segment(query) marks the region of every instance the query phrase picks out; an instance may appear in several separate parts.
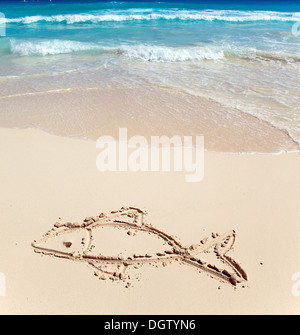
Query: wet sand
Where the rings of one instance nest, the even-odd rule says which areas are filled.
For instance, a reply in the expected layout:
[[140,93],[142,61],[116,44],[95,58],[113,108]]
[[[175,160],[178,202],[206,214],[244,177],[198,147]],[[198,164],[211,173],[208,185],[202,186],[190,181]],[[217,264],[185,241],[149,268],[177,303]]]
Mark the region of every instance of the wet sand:
[[262,152],[271,153],[285,151],[299,151],[299,145],[289,135],[287,131],[275,127],[269,123],[254,116],[226,106],[212,100],[187,94],[175,89],[157,88],[147,84],[142,86],[131,88],[116,85],[110,88],[97,87],[88,89],[68,89],[21,93],[8,95],[0,98],[0,123],[2,127],[38,128],[57,135],[84,138],[95,140],[104,135],[109,135],[117,137],[119,128],[127,127],[129,136],[140,135],[147,137],[158,135],[165,135],[170,137],[175,135],[186,136],[204,135],[205,139],[205,148],[210,151],[225,152]]

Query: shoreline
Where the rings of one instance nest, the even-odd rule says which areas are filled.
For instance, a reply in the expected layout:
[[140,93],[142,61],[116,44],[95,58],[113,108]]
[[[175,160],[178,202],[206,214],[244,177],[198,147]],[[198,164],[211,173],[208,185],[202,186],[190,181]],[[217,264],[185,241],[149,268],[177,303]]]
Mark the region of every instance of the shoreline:
[[[0,272],[6,275],[6,297],[0,297],[0,314],[141,314],[299,314],[298,298],[292,295],[293,282],[290,278],[300,269],[299,246],[300,153],[287,153],[279,155],[235,155],[223,154],[205,151],[205,177],[200,183],[185,183],[182,172],[114,172],[100,173],[96,168],[95,161],[98,152],[93,142],[51,135],[41,130],[34,129],[28,130],[0,128],[0,154],[3,160],[0,168],[1,194],[2,232],[0,236],[1,264]],[[232,228],[236,233],[235,247],[227,254],[238,262],[246,272],[249,278],[244,287],[234,288],[188,266],[175,262],[166,266],[151,266],[145,265],[138,269],[128,269],[128,273],[133,274],[133,285],[129,288],[117,281],[99,279],[87,265],[73,261],[34,253],[31,243],[42,236],[61,218],[61,222],[81,222],[84,218],[119,209],[123,206],[131,206],[147,210],[146,220],[156,228],[176,238],[183,246],[189,246],[214,233],[223,234]],[[114,246],[114,242],[107,239],[102,246],[109,250]]]
[[[90,142],[95,143],[97,139],[90,138],[85,136],[79,137],[75,135],[71,135],[57,134],[54,132],[49,130],[36,127],[25,127],[27,128],[19,127],[6,127],[0,126],[0,130],[3,129],[9,129],[31,131],[36,131],[35,130],[44,132],[46,134],[53,136],[64,138]],[[220,154],[231,155],[257,155],[255,154],[262,155],[276,155],[274,156],[285,154],[300,154],[300,148],[297,150],[285,150],[283,149],[277,152],[264,152],[254,151],[242,152],[224,151],[220,151],[208,149],[204,146],[204,152],[208,152]],[[103,134],[100,136],[112,136],[108,134],[107,134]],[[133,136],[141,136],[143,135],[137,134],[133,134]],[[194,143],[193,143],[192,147],[195,147]],[[185,135],[180,135],[181,138]]]
[[45,96],[36,95],[16,98],[15,100],[5,99],[0,100],[0,106],[2,110],[0,117],[1,126],[8,128],[13,127],[22,129],[31,128],[42,129],[46,132],[60,136],[97,140],[99,136],[108,135],[117,138],[118,128],[128,128],[129,137],[142,134],[147,138],[154,136],[204,136],[206,144],[205,149],[216,152],[228,152],[251,153],[262,152],[266,153],[293,152],[299,150],[299,144],[290,136],[286,130],[280,129],[269,123],[254,116],[226,106],[212,100],[172,90],[149,86],[137,89],[113,88],[114,89],[98,88],[92,91],[83,90],[75,94],[71,92],[59,93],[52,93]]

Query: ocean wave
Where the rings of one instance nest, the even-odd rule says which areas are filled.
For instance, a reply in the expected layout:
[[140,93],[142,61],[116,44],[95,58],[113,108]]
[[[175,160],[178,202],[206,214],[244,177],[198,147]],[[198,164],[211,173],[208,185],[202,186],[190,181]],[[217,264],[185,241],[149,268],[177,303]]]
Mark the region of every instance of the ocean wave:
[[41,56],[67,54],[85,52],[112,53],[134,59],[155,62],[169,62],[210,59],[213,60],[224,59],[224,53],[222,49],[218,47],[212,46],[178,47],[177,48],[173,47],[149,45],[124,45],[107,47],[97,43],[88,43],[76,41],[59,40],[39,41],[18,41],[12,38],[10,53],[20,56]]
[[49,16],[44,16],[40,15],[34,16],[29,16],[17,18],[4,18],[0,19],[0,23],[19,24],[49,23],[62,23],[66,24],[87,23],[116,22],[139,20],[145,21],[158,20],[172,20],[195,21],[216,21],[239,22],[264,21],[280,21],[295,22],[300,20],[299,13],[294,13],[284,12],[286,13],[267,11],[251,11],[215,10],[192,11],[182,10],[178,11],[172,10],[164,10],[156,12],[134,12],[130,11],[116,12],[88,13],[74,14],[65,14]]
[[42,41],[34,42],[30,41],[18,42],[12,39],[11,42],[11,53],[21,56],[44,56],[51,55],[68,54],[76,52],[91,51],[104,51],[104,47],[93,43],[86,43],[77,41],[57,40]]
[[295,54],[290,54],[286,52],[260,50],[253,47],[245,47],[227,44],[222,45],[207,45],[184,47],[173,47],[149,45],[131,45],[121,46],[116,49],[118,52],[128,57],[145,61],[154,62],[175,62],[194,61],[211,60],[215,61],[224,60],[232,60],[237,59],[250,61],[269,62],[294,63],[300,63],[300,56]]
[[254,47],[244,47],[233,45],[228,45],[223,47],[224,49],[224,55],[226,59],[242,59],[250,61],[261,62],[271,62],[290,63],[288,64],[295,63],[300,63],[300,56],[296,54],[292,54],[284,51],[261,50]]
[[287,63],[300,63],[300,55],[290,54],[283,52],[275,52],[259,50],[252,47],[244,47],[226,44],[222,45],[200,45],[185,47],[176,47],[153,45],[127,45],[109,46],[98,43],[91,43],[67,40],[27,41],[11,39],[7,42],[0,44],[0,53],[13,54],[17,56],[41,56],[86,53],[98,55],[110,53],[116,56],[121,56],[142,61],[155,62],[173,62],[196,61],[210,60],[214,61],[236,59],[242,59],[252,61],[268,62],[273,61]]
[[222,49],[213,46],[209,47],[205,46],[201,47],[194,47],[178,48],[161,46],[139,45],[134,46],[121,46],[118,50],[128,57],[133,58],[140,59],[145,61],[160,62],[174,62],[179,61],[202,60],[218,60],[224,58],[224,53]]

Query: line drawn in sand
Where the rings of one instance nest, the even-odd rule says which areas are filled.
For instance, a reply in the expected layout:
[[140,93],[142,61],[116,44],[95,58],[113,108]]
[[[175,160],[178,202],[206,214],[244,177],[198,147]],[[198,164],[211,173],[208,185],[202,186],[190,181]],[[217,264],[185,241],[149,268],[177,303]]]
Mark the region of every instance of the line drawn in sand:
[[[112,211],[108,214],[101,213],[99,216],[86,218],[83,223],[58,223],[39,240],[35,240],[32,244],[35,252],[76,261],[83,262],[94,269],[94,274],[101,279],[119,280],[127,283],[126,287],[130,286],[131,276],[124,274],[129,266],[136,269],[146,264],[161,264],[165,266],[172,262],[176,261],[182,264],[186,264],[219,280],[235,286],[248,280],[246,273],[238,263],[226,254],[232,249],[236,236],[235,230],[231,230],[222,235],[212,234],[211,238],[205,238],[198,243],[186,248],[176,239],[145,222],[145,212],[138,208],[130,207],[123,207],[117,211]],[[223,269],[219,266],[206,262],[199,258],[199,253],[206,257],[209,253],[213,258],[213,262],[220,262],[222,267],[227,266],[228,269]]]

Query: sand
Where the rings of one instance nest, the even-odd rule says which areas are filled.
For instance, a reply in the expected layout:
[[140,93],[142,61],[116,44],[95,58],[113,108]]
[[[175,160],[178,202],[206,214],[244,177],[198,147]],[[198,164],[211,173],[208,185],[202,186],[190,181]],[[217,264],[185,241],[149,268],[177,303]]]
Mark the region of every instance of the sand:
[[283,149],[290,151],[299,151],[299,144],[292,139],[287,131],[273,126],[260,118],[203,97],[191,95],[175,89],[156,88],[151,85],[138,86],[133,88],[113,85],[113,88],[99,88],[63,90],[54,90],[20,94],[16,94],[0,97],[0,119],[2,127],[34,128],[48,130],[57,135],[77,137],[87,137],[96,141],[101,134],[117,137],[119,128],[127,127],[129,136],[142,135],[148,138],[155,135],[165,135],[171,137],[175,135],[184,136],[188,135],[193,136],[203,135],[205,137],[206,149],[211,151],[226,152],[259,152],[264,153],[279,152]]
[[[2,129],[0,131],[0,183],[1,187],[0,210],[2,215],[0,241],[0,271],[5,279],[5,296],[0,296],[0,314],[300,314],[300,296],[293,295],[296,282],[291,277],[300,270],[299,222],[300,216],[300,155],[296,153],[283,153],[279,155],[257,154],[240,154],[205,152],[205,177],[200,183],[185,183],[184,172],[99,172],[96,167],[96,157],[99,152],[94,142],[51,135],[39,130]],[[183,246],[200,245],[203,239],[217,233],[221,235],[234,229],[235,243],[228,253],[247,273],[247,280],[235,286],[211,276],[206,272],[178,261],[142,264],[126,269],[126,274],[131,274],[131,282],[120,280],[102,279],[89,265],[71,259],[35,253],[31,243],[40,238],[57,223],[83,223],[85,218],[98,216],[103,212],[118,211],[123,207],[134,207],[147,212],[146,221],[160,231],[175,238]],[[95,247],[112,248],[115,241],[108,238]],[[138,252],[134,243],[131,250]],[[201,257],[210,257],[205,253],[201,253]]]

